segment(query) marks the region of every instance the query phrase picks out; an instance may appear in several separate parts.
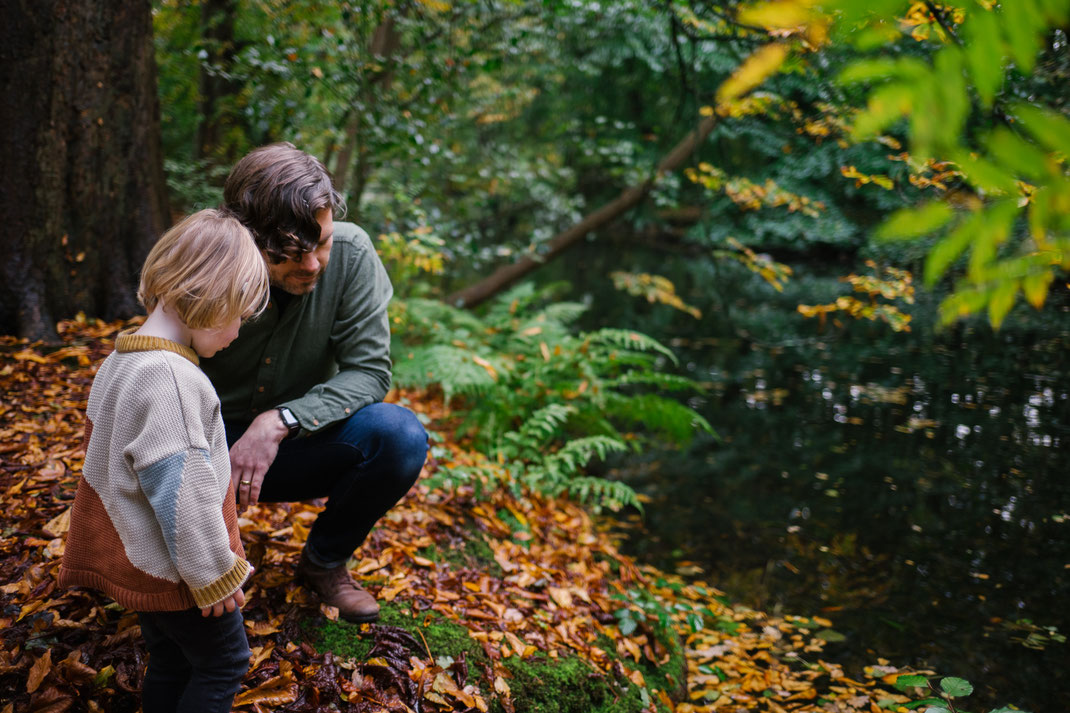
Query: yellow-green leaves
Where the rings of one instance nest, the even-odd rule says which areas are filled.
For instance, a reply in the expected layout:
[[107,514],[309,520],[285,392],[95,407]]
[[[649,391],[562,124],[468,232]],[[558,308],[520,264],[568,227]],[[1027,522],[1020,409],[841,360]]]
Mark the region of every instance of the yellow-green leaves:
[[1026,141],[1013,133],[1007,127],[1000,127],[991,132],[985,142],[993,158],[1006,170],[1012,175],[1021,176],[1036,180],[1042,180],[1047,172],[1047,156],[1034,145]]
[[[1012,308],[1020,290],[1031,305],[1042,306],[1056,267],[1070,264],[1070,182],[1065,161],[1070,154],[1070,121],[1055,111],[1022,102],[994,111],[1008,65],[1025,75],[1032,71],[1046,35],[1070,16],[1070,0],[1019,0],[996,3],[974,0],[945,14],[940,31],[913,34],[945,41],[929,61],[884,56],[851,63],[838,78],[842,84],[873,82],[866,107],[856,116],[851,135],[857,140],[871,139],[908,117],[909,154],[914,161],[933,159],[953,161],[965,182],[943,199],[898,211],[876,230],[878,239],[913,239],[951,229],[931,248],[924,269],[925,283],[932,285],[967,255],[965,277],[941,309],[945,321],[983,310],[997,327]],[[823,9],[855,9],[842,16],[871,27],[896,22],[902,8],[890,2],[878,7],[860,0],[828,0]],[[917,2],[904,22],[918,24],[930,16]],[[970,136],[966,122],[993,126],[986,134]]]
[[1054,278],[1053,272],[1049,269],[1031,274],[1024,278],[1021,285],[1023,293],[1027,301],[1034,307],[1038,309],[1042,307],[1046,299],[1049,287]]
[[769,28],[789,29],[812,22],[814,18],[813,3],[796,0],[774,0],[753,5],[742,10],[739,15],[739,22]]
[[997,20],[994,12],[984,11],[978,8],[970,16],[965,26],[966,40],[964,47],[968,66],[979,96],[985,107],[990,107],[1002,82],[1003,74],[1003,61],[995,61],[994,50],[1001,50],[1002,44]]
[[1000,9],[1011,55],[1021,71],[1026,74],[1032,71],[1042,38],[1041,34],[1046,28],[1045,19],[1033,0],[1016,0],[1000,3]]
[[725,102],[736,98],[756,87],[769,76],[778,70],[788,55],[788,46],[781,43],[772,43],[764,46],[755,51],[721,86],[717,92],[717,102]]
[[912,239],[934,232],[948,223],[954,215],[952,208],[946,203],[942,201],[935,201],[921,206],[902,209],[892,214],[876,231],[876,238],[881,239]]
[[900,82],[876,89],[870,94],[866,108],[857,116],[851,132],[853,138],[858,141],[872,138],[885,129],[898,119],[910,113],[914,103],[914,94],[910,87]]
[[1052,111],[1023,103],[1019,103],[1012,106],[1012,113],[1020,118],[1025,129],[1035,138],[1049,150],[1061,153],[1065,156],[1070,156],[1070,120]]
[[960,223],[958,227],[935,245],[929,253],[926,259],[923,278],[926,286],[932,286],[946,271],[966,250],[974,236],[979,230],[984,220],[984,214],[979,211]]
[[[906,32],[919,41],[935,43],[932,53],[876,52],[845,67],[837,80],[844,85],[870,84],[865,107],[855,115],[849,132],[854,141],[866,141],[905,128],[909,144],[906,155],[917,166],[938,161],[952,167],[946,183],[926,183],[949,194],[893,214],[875,231],[879,239],[909,240],[947,231],[933,246],[925,265],[925,282],[931,285],[967,256],[965,277],[942,309],[947,319],[986,310],[993,325],[1001,323],[1021,290],[1031,305],[1041,306],[1057,267],[1070,268],[1070,176],[1066,167],[1070,151],[1070,121],[1058,112],[1023,101],[1009,105],[998,100],[1008,66],[1029,75],[1051,30],[1070,21],[1070,0],[969,0],[935,5],[914,0],[777,0],[751,4],[738,15],[741,21],[767,28],[781,43],[803,38],[796,46],[809,49],[815,37],[843,39],[876,51],[882,43],[900,41]],[[718,96],[723,99],[743,94],[778,68],[787,54],[786,46],[775,42],[760,49],[722,86]],[[840,171],[860,184],[877,180],[847,166]],[[967,127],[993,127],[980,135]]]
[[610,273],[615,288],[646,299],[649,303],[661,303],[687,313],[697,319],[701,319],[702,313],[699,309],[684,302],[677,293],[674,285],[667,277],[645,273],[632,273],[620,271]]

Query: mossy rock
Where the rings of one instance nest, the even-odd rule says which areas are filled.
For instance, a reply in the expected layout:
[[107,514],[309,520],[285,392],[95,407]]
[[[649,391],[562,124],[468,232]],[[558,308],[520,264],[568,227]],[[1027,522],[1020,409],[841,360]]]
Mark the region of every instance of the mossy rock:
[[[626,680],[616,681],[610,676],[595,669],[588,663],[574,656],[555,658],[538,655],[523,660],[513,656],[502,662],[512,676],[508,681],[515,713],[638,713],[647,708],[640,689]],[[505,709],[498,700],[491,704],[491,713],[501,713]]]
[[[672,698],[679,699],[685,690],[686,666],[682,644],[673,630],[651,618],[645,624],[649,636],[658,642],[658,651],[669,653],[668,661],[659,665],[642,658],[638,665],[650,690],[642,689],[623,678],[617,680],[574,655],[552,658],[539,654],[524,660],[512,655],[501,662],[510,675],[508,682],[515,713],[637,713],[649,709],[652,701],[659,710],[663,708],[652,689],[664,690]],[[320,652],[330,651],[338,656],[366,661],[374,639],[372,627],[382,625],[403,628],[425,643],[434,658],[441,663],[444,657],[456,662],[463,654],[475,677],[490,663],[481,645],[470,637],[468,628],[431,611],[414,612],[406,602],[396,600],[382,605],[380,620],[375,624],[354,624],[317,617],[306,620],[301,626],[309,641]],[[494,713],[504,713],[504,707],[495,697],[492,682],[482,680],[479,684]],[[601,636],[597,645],[615,658],[615,642]]]
[[365,661],[372,646],[373,637],[369,635],[370,628],[379,625],[395,626],[411,632],[416,639],[424,642],[434,658],[449,657],[456,661],[463,653],[470,664],[487,664],[488,660],[481,646],[469,636],[468,629],[433,612],[413,612],[405,602],[386,602],[381,606],[380,619],[374,624],[355,624],[343,621],[329,621],[322,617],[307,620],[301,625],[310,643],[320,652],[331,652],[338,656]]

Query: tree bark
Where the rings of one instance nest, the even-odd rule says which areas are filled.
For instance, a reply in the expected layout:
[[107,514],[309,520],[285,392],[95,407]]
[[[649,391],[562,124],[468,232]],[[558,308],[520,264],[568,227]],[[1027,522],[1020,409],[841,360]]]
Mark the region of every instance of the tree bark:
[[55,321],[82,312],[107,319],[132,316],[138,309],[135,295],[141,263],[152,244],[169,222],[160,143],[159,117],[150,5],[149,1],[103,2],[96,0],[6,0],[0,13],[0,164],[0,214],[5,218],[0,238],[0,332],[38,339],[54,338]]
[[201,11],[202,45],[208,56],[200,61],[199,88],[199,106],[200,120],[197,131],[195,150],[195,159],[213,158],[228,165],[236,159],[234,147],[225,141],[227,130],[237,124],[232,108],[225,106],[223,100],[236,94],[240,89],[240,84],[229,77],[237,50],[234,33],[235,20],[237,9],[235,0],[202,0]]
[[370,172],[368,144],[362,139],[366,113],[373,113],[376,103],[375,94],[376,90],[384,92],[388,90],[393,80],[393,56],[400,47],[401,37],[393,17],[389,15],[383,19],[374,32],[368,47],[369,55],[382,61],[384,69],[366,80],[359,89],[360,102],[351,108],[346,128],[346,138],[339,153],[333,179],[336,189],[341,192],[345,191],[354,152],[358,155],[355,170],[355,188],[351,192],[352,214],[355,220],[359,203]]
[[578,223],[553,237],[547,244],[547,249],[536,256],[527,256],[512,264],[500,267],[487,277],[475,284],[454,293],[445,299],[448,304],[464,308],[474,307],[497,294],[540,266],[555,258],[590,232],[606,225],[639,203],[653,188],[658,177],[678,169],[708,136],[718,121],[715,115],[705,118],[659,162],[651,178],[638,185],[626,188],[618,197],[586,216]]

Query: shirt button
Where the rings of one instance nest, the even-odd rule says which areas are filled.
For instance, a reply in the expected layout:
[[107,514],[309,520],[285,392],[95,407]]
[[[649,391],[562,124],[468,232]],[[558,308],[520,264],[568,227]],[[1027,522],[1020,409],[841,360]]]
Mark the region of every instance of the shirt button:
[[351,409],[347,407],[344,410],[346,414],[350,414],[351,410]]
[[266,357],[264,363],[267,364],[271,364],[271,359],[269,356],[267,359]]
[[257,390],[261,393],[264,392],[265,388],[264,386],[259,386]]
[[314,419],[313,421],[313,425],[319,426],[319,421]]

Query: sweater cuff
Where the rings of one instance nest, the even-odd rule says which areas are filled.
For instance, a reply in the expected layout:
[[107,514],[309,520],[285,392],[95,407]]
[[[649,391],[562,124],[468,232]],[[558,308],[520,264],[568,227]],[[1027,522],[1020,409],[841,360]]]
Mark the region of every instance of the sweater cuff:
[[229,597],[243,585],[251,573],[251,567],[247,561],[240,557],[236,557],[235,562],[231,569],[216,580],[204,587],[197,589],[191,589],[191,593],[198,607],[205,608],[220,602]]

